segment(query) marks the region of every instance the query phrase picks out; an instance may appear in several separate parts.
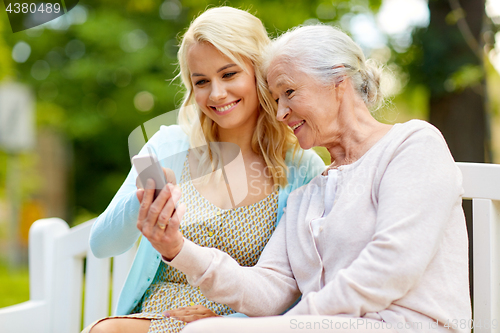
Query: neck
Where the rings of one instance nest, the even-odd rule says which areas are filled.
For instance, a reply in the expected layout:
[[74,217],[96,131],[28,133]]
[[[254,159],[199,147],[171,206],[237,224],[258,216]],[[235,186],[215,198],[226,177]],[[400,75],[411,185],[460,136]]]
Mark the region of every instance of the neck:
[[338,128],[334,132],[336,134],[329,144],[325,145],[331,156],[332,166],[337,166],[350,164],[356,161],[360,158],[377,142],[388,132],[392,125],[383,124],[374,119],[361,98],[355,99],[352,108],[339,112],[337,124]]
[[240,149],[243,156],[247,156],[249,154],[255,154],[252,149],[251,143],[254,132],[256,126],[247,126],[244,128],[237,128],[229,129],[219,128],[219,141],[224,142],[229,142],[238,145]]

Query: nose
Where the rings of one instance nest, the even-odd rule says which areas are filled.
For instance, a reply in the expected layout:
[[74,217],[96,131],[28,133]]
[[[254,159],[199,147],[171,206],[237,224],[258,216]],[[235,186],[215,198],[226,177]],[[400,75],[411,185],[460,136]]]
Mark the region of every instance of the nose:
[[291,109],[284,103],[280,101],[278,101],[278,107],[276,119],[279,121],[285,121],[285,120],[289,115],[291,113]]
[[227,92],[223,84],[223,83],[218,82],[215,80],[213,80],[209,99],[215,102],[222,100],[227,97]]

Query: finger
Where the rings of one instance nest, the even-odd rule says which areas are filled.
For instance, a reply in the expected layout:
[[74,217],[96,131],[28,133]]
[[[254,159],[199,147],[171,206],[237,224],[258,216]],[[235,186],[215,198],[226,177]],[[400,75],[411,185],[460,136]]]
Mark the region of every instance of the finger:
[[188,314],[186,309],[184,308],[177,308],[179,309],[174,309],[168,310],[163,313],[164,316],[168,317],[172,317],[183,316]]
[[200,313],[188,315],[181,316],[169,317],[171,318],[183,321],[187,323],[188,323],[201,319],[212,317],[216,317],[219,316],[213,313],[205,312],[204,313]]
[[188,322],[204,318],[219,316],[211,310],[201,305],[196,305],[194,306],[174,309],[168,310],[163,313],[164,316],[185,321]]
[[[161,212],[158,217],[158,225],[164,226],[168,226],[171,221],[171,219],[175,214],[175,205],[176,203],[179,199],[180,195],[180,191],[174,189],[174,192],[171,192],[171,196],[163,207],[162,211]],[[160,228],[163,229],[165,228]]]
[[174,171],[170,169],[162,167],[167,183],[177,184],[176,181],[176,177]]
[[[170,221],[173,227],[176,226],[178,227],[180,224],[182,220],[182,218],[186,210],[186,206],[185,203],[180,203],[173,213],[171,218]],[[174,199],[178,194],[177,195],[174,189],[173,195]],[[175,200],[174,203],[175,205]]]
[[174,214],[175,219],[180,222],[182,220],[184,213],[185,215],[186,209],[186,205],[185,203],[181,203],[176,209],[176,212]]
[[188,315],[186,316],[169,317],[171,318],[182,321],[188,323],[195,321],[204,317],[197,315]]
[[137,227],[142,231],[144,224],[149,213],[150,208],[151,204],[153,201],[154,193],[155,189],[154,180],[150,179],[148,179],[146,184],[146,188],[142,199],[139,211]]
[[145,193],[145,195],[148,199],[148,201],[152,202],[154,201],[155,185],[155,181],[151,178],[149,178],[144,189]]
[[192,314],[192,311],[195,310],[206,309],[206,307],[199,305],[195,305],[193,306],[181,307],[168,310],[164,311],[163,314],[165,317],[176,316],[180,316],[190,314]]
[[179,308],[181,309],[174,309],[163,312],[163,316],[169,318],[176,318],[184,316],[191,315],[191,313],[185,309]]
[[[160,214],[165,214],[169,216],[166,220],[162,215],[162,223],[166,225],[169,217],[170,218],[173,209],[169,212],[164,212],[165,206],[168,202],[171,197],[171,193],[168,185],[165,185],[160,192],[158,196],[151,205],[148,212],[146,219],[148,222],[148,227],[152,228],[156,225],[159,218],[160,218]],[[172,206],[174,205],[169,205]]]
[[190,317],[192,316],[170,316],[169,318],[181,321],[188,323],[192,321]]
[[179,200],[181,196],[181,190],[179,186],[178,185],[168,184],[167,184],[172,194],[172,198],[175,206],[177,206]]
[[186,209],[185,203],[181,203],[177,209],[175,209],[174,213],[168,222],[168,224],[165,232],[165,236],[175,238],[175,234],[180,231],[179,230],[180,224],[182,220],[182,217]]
[[141,181],[139,176],[137,176],[136,181],[136,187],[139,189],[144,189],[144,187]]
[[136,192],[137,200],[138,198],[139,203],[141,203],[144,196],[144,189],[138,189]]
[[[150,234],[156,220],[152,221],[148,218],[151,212],[152,206],[155,201],[154,195],[155,195],[156,188],[154,180],[150,178],[146,183],[146,188],[144,189],[144,193],[143,198],[139,212],[138,225],[139,230],[145,235]],[[141,225],[139,228],[139,223]]]

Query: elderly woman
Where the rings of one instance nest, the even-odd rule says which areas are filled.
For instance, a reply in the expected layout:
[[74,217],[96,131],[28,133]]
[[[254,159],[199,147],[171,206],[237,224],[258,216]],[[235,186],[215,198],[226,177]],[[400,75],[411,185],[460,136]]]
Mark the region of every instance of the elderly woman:
[[[278,38],[268,51],[267,78],[270,90],[278,105],[277,118],[292,128],[303,149],[321,145],[330,151],[332,163],[324,173],[290,194],[285,214],[255,268],[241,267],[226,254],[215,249],[200,247],[182,237],[177,229],[180,216],[173,209],[179,190],[172,187],[172,197],[165,190],[161,197],[175,217],[165,231],[156,228],[161,235],[154,244],[168,264],[186,273],[189,283],[200,288],[205,296],[250,316],[276,315],[282,313],[302,295],[302,300],[284,316],[242,319],[207,319],[188,325],[183,332],[287,332],[319,330],[334,332],[468,332],[471,315],[468,281],[468,242],[461,202],[461,175],[440,132],[430,124],[417,120],[391,126],[374,120],[369,110],[381,102],[379,70],[364,58],[362,51],[346,34],[330,26],[318,25],[297,28]],[[139,228],[150,227],[154,220],[142,213]],[[152,189],[146,191],[146,202],[152,201]],[[177,313],[165,313],[174,318]]]

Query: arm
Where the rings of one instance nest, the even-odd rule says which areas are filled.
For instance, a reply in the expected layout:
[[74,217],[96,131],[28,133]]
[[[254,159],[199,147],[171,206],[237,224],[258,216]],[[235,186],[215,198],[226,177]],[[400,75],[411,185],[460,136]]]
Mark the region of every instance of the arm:
[[190,284],[201,289],[204,295],[211,300],[228,305],[236,311],[252,316],[265,315],[276,315],[281,313],[291,305],[300,295],[288,261],[285,238],[285,224],[283,220],[277,228],[262,254],[257,265],[253,267],[242,267],[233,259],[225,253],[216,249],[201,247],[187,240],[184,241],[184,246],[177,256],[168,264],[180,270],[186,274]]
[[[194,286],[199,286],[206,297],[217,302],[227,304],[236,311],[252,316],[281,314],[290,307],[300,295],[288,259],[288,254],[286,248],[286,213],[281,220],[264,250],[257,265],[251,268],[241,267],[228,255],[215,249],[203,248],[189,242],[185,242],[183,249],[173,261],[167,263],[186,273],[189,282]],[[283,191],[288,192],[307,184],[325,169],[324,161],[312,150],[301,150],[293,157],[293,151],[289,151],[286,158],[289,169],[289,185]],[[282,197],[286,204],[287,194]]]
[[94,255],[99,258],[107,257],[117,255],[126,251],[138,240],[140,233],[136,226],[137,216],[139,209],[139,203],[136,197],[136,180],[137,174],[134,168],[132,168],[126,179],[109,205],[103,213],[97,218],[92,227],[90,237],[90,247]]
[[288,315],[311,314],[347,314],[358,318],[369,312],[378,312],[387,308],[393,302],[405,296],[412,288],[417,286],[442,242],[444,231],[454,208],[461,204],[461,178],[442,137],[435,132],[425,129],[414,134],[403,143],[394,154],[391,161],[385,169],[379,184],[374,184],[373,196],[378,205],[373,238],[349,266],[341,270],[318,292],[310,292]]
[[[99,258],[114,256],[123,253],[132,247],[141,234],[136,225],[140,205],[136,195],[137,187],[136,185],[137,173],[134,167],[132,167],[126,179],[107,208],[97,219],[93,224],[90,236],[90,247],[94,255]],[[162,153],[157,148],[165,145],[165,138],[168,138],[168,134],[164,133],[160,129],[146,144],[139,153],[141,155],[150,153],[150,151],[157,155],[159,160],[164,164]],[[167,145],[169,151],[176,147],[175,143]]]
[[201,247],[184,238],[179,229],[180,222],[185,210],[185,205],[181,204],[175,208],[180,196],[180,187],[169,184],[162,189],[157,197],[153,202],[154,188],[149,180],[145,190],[138,190],[138,197],[141,203],[137,221],[137,227],[161,255],[166,263],[178,269],[187,275],[188,282],[195,287],[200,287],[204,295],[217,302],[227,304],[237,311],[250,315],[279,314],[298,298],[299,292],[288,259],[285,238],[285,223],[281,223],[271,238],[263,252],[259,261],[255,267],[242,267],[227,254],[217,249]]

